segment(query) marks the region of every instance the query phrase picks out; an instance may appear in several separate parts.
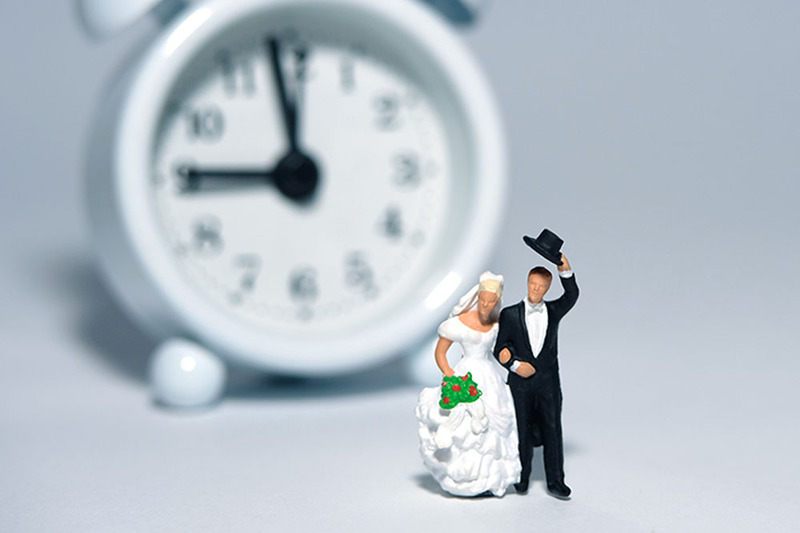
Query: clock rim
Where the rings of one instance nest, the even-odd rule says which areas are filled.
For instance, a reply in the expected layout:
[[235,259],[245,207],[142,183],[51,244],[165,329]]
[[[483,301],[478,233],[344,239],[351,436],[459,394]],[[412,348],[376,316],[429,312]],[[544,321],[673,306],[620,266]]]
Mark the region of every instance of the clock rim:
[[[114,192],[126,241],[161,305],[167,305],[166,319],[154,327],[151,320],[145,320],[162,335],[185,335],[200,341],[227,358],[256,367],[306,375],[329,375],[369,367],[394,357],[404,349],[432,335],[436,324],[460,295],[476,282],[498,232],[505,197],[506,177],[505,141],[496,104],[484,76],[456,35],[429,9],[401,0],[386,0],[375,4],[367,0],[210,0],[194,4],[161,34],[139,63],[122,106],[114,146]],[[149,176],[152,143],[162,103],[171,86],[165,70],[172,69],[174,75],[217,30],[251,11],[290,5],[294,8],[332,5],[364,10],[412,36],[434,59],[464,103],[461,107],[474,139],[476,183],[475,199],[480,198],[482,218],[465,231],[465,245],[452,259],[450,272],[435,283],[439,290],[423,302],[408,302],[401,313],[347,339],[280,339],[227,318],[180,276],[171,257],[162,251],[164,246],[148,196],[149,179],[142,180],[141,175]],[[116,284],[123,293],[134,290],[119,278]]]

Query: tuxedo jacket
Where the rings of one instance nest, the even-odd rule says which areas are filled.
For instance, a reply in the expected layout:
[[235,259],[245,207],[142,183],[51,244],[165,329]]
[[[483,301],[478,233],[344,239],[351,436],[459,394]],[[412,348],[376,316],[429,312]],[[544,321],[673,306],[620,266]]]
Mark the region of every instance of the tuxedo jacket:
[[[548,313],[548,322],[543,346],[538,356],[534,357],[527,329],[524,300],[502,310],[499,321],[499,330],[493,356],[499,360],[499,353],[504,348],[508,348],[511,354],[511,358],[508,363],[501,364],[509,370],[508,384],[512,392],[516,389],[522,390],[538,387],[554,386],[560,388],[560,382],[558,372],[558,329],[561,319],[576,303],[579,293],[574,274],[566,279],[559,276],[565,293],[556,300],[544,302]],[[509,369],[515,361],[527,362],[536,369],[536,373],[529,378],[524,378]]]

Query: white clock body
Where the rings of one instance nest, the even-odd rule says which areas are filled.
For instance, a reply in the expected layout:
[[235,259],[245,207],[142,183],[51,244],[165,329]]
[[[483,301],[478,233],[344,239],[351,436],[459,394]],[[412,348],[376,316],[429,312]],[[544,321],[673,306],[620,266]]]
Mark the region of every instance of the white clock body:
[[[429,338],[453,302],[477,281],[501,220],[506,181],[505,150],[499,116],[485,80],[453,31],[431,11],[406,0],[209,0],[194,3],[175,16],[148,48],[132,62],[110,90],[97,118],[89,158],[88,205],[94,240],[105,275],[127,309],[160,339],[186,338],[208,356],[285,374],[324,376],[361,370],[395,357]],[[270,60],[270,41],[281,44],[276,56],[297,109],[297,144],[317,165],[319,180],[311,200],[299,201],[285,196],[269,178],[233,177],[189,179],[186,168],[269,172],[290,148],[280,92]]]

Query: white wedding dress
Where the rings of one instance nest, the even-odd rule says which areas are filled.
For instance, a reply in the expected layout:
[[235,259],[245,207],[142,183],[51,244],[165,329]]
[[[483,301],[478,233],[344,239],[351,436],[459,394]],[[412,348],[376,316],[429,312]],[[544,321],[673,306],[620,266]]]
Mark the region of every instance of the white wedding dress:
[[462,376],[469,372],[482,394],[476,402],[461,403],[448,410],[440,408],[441,387],[424,388],[420,393],[416,414],[419,424],[420,450],[424,464],[443,489],[452,494],[462,496],[474,496],[488,491],[497,496],[503,496],[510,485],[519,481],[521,468],[518,452],[518,439],[513,401],[504,376],[505,371],[493,358],[492,351],[498,330],[497,322],[488,332],[479,332],[467,326],[456,315],[441,323],[438,334],[460,344],[464,353],[463,358],[454,367],[455,375]]

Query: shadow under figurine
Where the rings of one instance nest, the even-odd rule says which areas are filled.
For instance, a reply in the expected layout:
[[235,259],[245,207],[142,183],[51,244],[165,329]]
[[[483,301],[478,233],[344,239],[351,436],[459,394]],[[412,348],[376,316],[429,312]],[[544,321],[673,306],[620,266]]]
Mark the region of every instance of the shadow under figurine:
[[579,290],[568,260],[560,251],[563,241],[548,229],[544,229],[538,238],[522,237],[526,244],[549,261],[557,265],[564,294],[554,301],[542,301],[552,282],[552,275],[547,268],[538,265],[529,271],[527,280],[528,294],[526,299],[501,311],[499,322],[499,330],[493,354],[509,372],[507,382],[513,398],[519,439],[519,454],[521,465],[521,478],[515,486],[518,493],[525,493],[528,489],[534,447],[542,445],[544,449],[544,463],[548,492],[559,499],[569,499],[572,490],[565,484],[563,443],[561,421],[562,399],[558,362],[558,329],[561,320],[577,301]]

